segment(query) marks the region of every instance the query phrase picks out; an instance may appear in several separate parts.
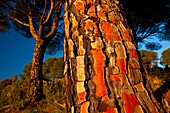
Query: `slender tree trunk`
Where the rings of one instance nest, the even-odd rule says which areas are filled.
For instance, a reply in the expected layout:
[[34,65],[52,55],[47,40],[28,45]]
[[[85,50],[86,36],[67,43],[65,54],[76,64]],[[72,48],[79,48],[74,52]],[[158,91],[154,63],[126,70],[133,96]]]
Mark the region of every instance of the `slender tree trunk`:
[[38,39],[40,40],[36,40],[35,49],[34,47],[34,52],[32,60],[32,65],[30,73],[31,83],[31,101],[34,101],[32,102],[42,100],[44,98],[43,91],[43,81],[42,68],[44,55],[46,48],[47,43],[42,39]]
[[114,113],[145,113],[143,112],[152,113],[159,113],[161,112],[156,100],[154,99],[152,94],[145,88],[143,76],[142,74],[138,56],[132,33],[127,24],[124,15],[121,5],[118,1],[114,0],[68,0],[65,4],[65,15],[64,19],[65,25],[65,49],[64,51],[65,69],[64,73],[66,78],[67,112],[70,113]]

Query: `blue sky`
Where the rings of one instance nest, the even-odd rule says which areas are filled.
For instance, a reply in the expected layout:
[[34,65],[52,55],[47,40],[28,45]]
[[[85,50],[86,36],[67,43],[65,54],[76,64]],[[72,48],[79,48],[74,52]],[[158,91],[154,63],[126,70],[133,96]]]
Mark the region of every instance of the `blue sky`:
[[[25,38],[18,34],[13,30],[12,30],[2,35],[1,33],[0,36],[0,78],[2,79],[6,78],[10,78],[15,74],[22,74],[22,69],[23,71],[24,66],[30,62],[31,62],[34,48],[34,43],[35,45],[34,39],[29,39]],[[158,55],[159,57],[161,56],[161,52],[170,47],[170,42],[165,41],[161,42],[163,46],[159,51],[155,51],[159,53]],[[56,55],[52,56],[46,55],[45,56],[44,60],[50,57],[62,57],[63,55],[62,51],[58,52],[57,51]],[[155,40],[153,41],[159,41],[157,40],[153,39]]]
[[[30,62],[31,62],[34,49],[34,46],[35,42],[33,38],[29,39],[23,37],[17,33],[13,30],[10,31],[4,34],[0,34],[0,78],[2,79],[6,78],[10,78],[15,74],[22,74],[22,69],[23,71],[24,66]],[[52,56],[46,55],[45,56],[44,60],[50,57],[61,57],[63,56],[62,51],[58,52],[57,51],[56,55]]]

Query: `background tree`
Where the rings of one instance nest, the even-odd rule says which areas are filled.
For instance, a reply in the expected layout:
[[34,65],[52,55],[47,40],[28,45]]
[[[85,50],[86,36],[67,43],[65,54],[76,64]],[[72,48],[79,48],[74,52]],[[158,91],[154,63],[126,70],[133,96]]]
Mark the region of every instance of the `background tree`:
[[[28,63],[28,64],[24,66],[23,73],[18,75],[14,75],[12,79],[6,79],[2,81],[0,81],[0,97],[1,95],[0,102],[0,112],[4,113],[5,112],[12,112],[16,113],[29,112],[29,113],[36,112],[43,112],[41,113],[48,112],[52,112],[56,113],[60,112],[65,113],[65,98],[64,94],[65,88],[65,80],[63,76],[63,62],[62,58],[49,58],[44,62],[43,67],[46,71],[43,76],[44,76],[43,85],[44,95],[47,97],[41,101],[32,103],[32,104],[27,105],[27,103],[30,97],[29,93],[30,83],[30,77],[31,63]],[[52,69],[56,69],[56,66],[60,66],[58,68],[59,70],[54,70]],[[55,78],[53,75],[50,74],[55,74]]]
[[167,49],[162,52],[162,56],[161,57],[162,61],[161,64],[163,64],[165,66],[163,70],[161,71],[161,75],[162,75],[161,79],[158,80],[161,80],[162,78],[163,81],[161,85],[155,92],[155,93],[157,100],[163,102],[161,103],[167,113],[170,111],[170,106],[169,108],[170,104],[170,97],[169,99],[170,91],[170,75],[169,77],[170,73],[170,67],[169,69],[170,59],[169,57],[170,53],[170,48]]
[[64,19],[65,25],[65,40],[64,53],[65,69],[64,73],[66,77],[66,84],[67,108],[67,112],[86,113],[97,113],[101,112],[108,113],[120,112],[133,113],[141,113],[145,112],[158,113],[162,111],[160,109],[151,92],[144,87],[146,86],[144,77],[142,74],[138,56],[131,30],[130,29],[127,24],[121,4],[116,0],[102,0],[94,1],[90,0],[78,1],[70,0],[65,2],[65,15]]
[[43,65],[43,75],[46,75],[46,77],[53,81],[57,79],[65,77],[63,75],[64,65],[63,58],[49,58],[47,59],[46,59],[45,63]]
[[36,43],[32,60],[30,75],[31,83],[31,92],[30,90],[31,96],[31,101],[38,101],[44,98],[42,86],[43,84],[42,82],[43,78],[42,73],[42,69],[44,54],[46,50],[47,46],[52,46],[48,44],[58,44],[58,46],[55,46],[58,50],[62,48],[62,31],[60,30],[59,29],[62,24],[59,22],[61,19],[62,13],[61,15],[62,4],[63,0],[28,0],[1,0],[0,3],[5,8],[1,11],[5,16],[7,20],[11,20],[13,22],[13,26],[16,31],[22,35],[28,38],[34,37]]
[[123,5],[126,16],[129,24],[133,32],[134,38],[135,36],[136,43],[143,42],[141,43],[145,42],[146,48],[150,49],[148,48],[152,47],[147,45],[153,45],[158,47],[156,48],[151,48],[154,49],[158,49],[162,46],[159,43],[151,42],[145,39],[148,39],[153,36],[154,36],[155,39],[156,37],[160,40],[170,40],[170,1],[168,0],[148,0],[150,1],[144,0],[137,0],[139,1],[131,0],[120,0]]
[[[63,73],[64,69],[64,65],[63,58],[57,58],[53,57],[51,58],[47,58],[43,64],[43,78],[44,78],[43,80],[49,81],[53,80],[53,81],[60,78],[64,78]],[[28,63],[28,64],[24,66],[23,73],[23,74],[27,79],[27,77],[30,78],[29,75],[30,77],[31,63],[32,62]]]
[[151,68],[151,66],[157,66],[157,58],[158,60],[157,56],[157,52],[154,52],[146,50],[140,50],[140,54],[142,59],[142,63],[143,63],[145,68]]
[[162,52],[162,57],[161,55],[162,60],[162,64],[165,65],[166,68],[169,67],[170,63],[170,48],[167,49]]
[[[148,83],[149,83],[152,90],[154,91],[156,99],[158,100],[161,105],[162,106],[163,106],[166,112],[169,112],[169,108],[170,104],[169,106],[170,98],[169,99],[170,90],[169,92],[170,86],[170,78],[169,76],[170,72],[168,68],[167,67],[169,66],[163,67],[162,67],[151,65],[151,64],[154,60],[155,58],[156,60],[157,53],[155,52],[150,51],[146,50],[142,50],[140,51],[143,63],[147,68],[146,68],[148,73],[147,77],[148,79]],[[169,55],[167,55],[167,58],[169,58]],[[165,50],[166,51],[169,49]],[[164,53],[163,51],[162,54]]]

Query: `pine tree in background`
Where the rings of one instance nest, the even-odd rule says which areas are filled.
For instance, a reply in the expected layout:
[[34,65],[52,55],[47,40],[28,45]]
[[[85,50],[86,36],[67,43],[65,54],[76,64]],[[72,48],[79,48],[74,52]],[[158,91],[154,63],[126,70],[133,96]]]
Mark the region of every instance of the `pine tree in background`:
[[[62,48],[62,44],[63,34],[62,36],[63,31],[60,29],[59,31],[59,29],[62,25],[60,21],[61,19],[62,21],[62,15],[61,11],[64,0],[0,0],[0,9],[1,9],[0,13],[0,17],[4,16],[3,17],[7,20],[10,20],[14,29],[19,33],[25,37],[28,38],[34,38],[35,40],[34,54],[33,55],[30,73],[30,77],[31,83],[30,81],[31,86],[30,91],[30,102],[40,101],[41,100],[45,98],[43,92],[43,75],[42,70],[44,55],[47,49],[48,54],[49,53],[53,52],[49,49],[46,48],[49,46],[54,46],[55,50],[61,50]],[[8,26],[8,23],[2,25]],[[2,24],[1,19],[0,20],[0,25]],[[2,26],[0,26],[0,31],[1,31]],[[2,30],[6,30],[6,27],[5,29]]]
[[169,58],[170,54],[170,48],[167,49],[162,52],[162,57],[161,55],[162,60],[162,64],[166,67],[164,68],[170,68],[170,56]]

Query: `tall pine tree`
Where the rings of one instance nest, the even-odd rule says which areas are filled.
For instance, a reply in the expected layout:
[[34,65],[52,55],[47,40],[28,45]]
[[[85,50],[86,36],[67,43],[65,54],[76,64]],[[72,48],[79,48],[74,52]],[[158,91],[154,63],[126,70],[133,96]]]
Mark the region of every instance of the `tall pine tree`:
[[[13,24],[14,29],[19,33],[25,37],[30,38],[34,37],[35,41],[34,53],[33,55],[30,73],[31,84],[30,93],[30,98],[31,102],[42,100],[44,98],[43,91],[43,79],[42,72],[43,60],[46,49],[49,45],[50,43],[55,44],[57,44],[56,48],[59,49],[61,48],[62,42],[61,30],[57,30],[60,28],[61,24],[59,21],[61,20],[61,13],[62,5],[64,1],[62,0],[0,0],[0,9],[1,7],[0,16],[1,17],[2,13],[6,20],[11,20]],[[48,49],[48,52],[51,53],[51,49]],[[2,23],[1,20],[3,19],[0,19],[0,24]]]

